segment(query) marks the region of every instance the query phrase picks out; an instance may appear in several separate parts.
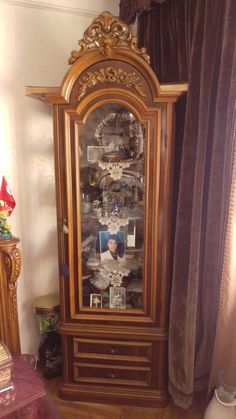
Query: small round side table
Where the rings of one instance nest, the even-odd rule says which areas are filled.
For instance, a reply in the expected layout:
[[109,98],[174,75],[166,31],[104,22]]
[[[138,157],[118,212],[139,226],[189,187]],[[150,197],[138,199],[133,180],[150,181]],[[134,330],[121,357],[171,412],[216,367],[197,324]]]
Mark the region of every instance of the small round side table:
[[33,311],[36,315],[37,320],[39,327],[40,332],[43,337],[39,347],[39,366],[43,369],[43,373],[44,377],[49,379],[54,378],[61,375],[62,360],[62,356],[61,343],[60,336],[57,331],[57,325],[59,320],[60,306],[59,294],[49,294],[47,295],[41,296],[35,299],[33,303]]

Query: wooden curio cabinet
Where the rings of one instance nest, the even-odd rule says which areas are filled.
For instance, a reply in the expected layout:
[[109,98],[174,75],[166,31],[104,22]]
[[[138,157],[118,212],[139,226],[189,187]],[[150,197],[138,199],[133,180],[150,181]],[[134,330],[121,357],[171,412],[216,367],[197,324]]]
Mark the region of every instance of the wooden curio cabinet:
[[186,89],[186,85],[160,85],[149,65],[149,58],[145,49],[138,49],[129,28],[118,19],[106,12],[96,18],[85,32],[77,51],[73,51],[69,60],[70,67],[59,88],[27,87],[27,94],[53,105],[59,250],[61,315],[59,330],[63,346],[63,376],[59,391],[62,398],[84,401],[162,406],[167,403],[167,359],[169,295],[171,202],[172,186],[174,104],[181,93]]

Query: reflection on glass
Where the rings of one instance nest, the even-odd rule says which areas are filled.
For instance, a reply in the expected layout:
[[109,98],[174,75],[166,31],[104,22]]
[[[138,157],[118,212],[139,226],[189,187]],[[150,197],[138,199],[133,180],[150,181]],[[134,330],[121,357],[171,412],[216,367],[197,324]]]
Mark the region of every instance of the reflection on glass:
[[141,309],[143,304],[142,292],[143,288],[143,251],[144,229],[144,198],[145,132],[144,128],[132,113],[127,109],[114,104],[106,104],[93,111],[84,126],[80,127],[79,134],[80,171],[81,242],[82,258],[83,305],[93,310],[114,309],[124,311],[130,309]]

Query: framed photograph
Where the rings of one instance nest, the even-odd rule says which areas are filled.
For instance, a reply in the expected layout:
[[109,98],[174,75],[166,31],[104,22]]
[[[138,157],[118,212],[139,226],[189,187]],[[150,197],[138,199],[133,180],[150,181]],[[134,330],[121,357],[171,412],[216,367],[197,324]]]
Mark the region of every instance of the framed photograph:
[[109,298],[110,296],[109,307],[112,308],[121,309],[125,309],[126,307],[126,289],[123,287],[111,287],[109,288],[110,292]]
[[103,307],[102,306],[102,295],[98,294],[90,294],[90,307],[99,308]]
[[136,239],[136,224],[135,220],[130,220],[128,225],[127,232],[127,247],[135,247],[135,241],[136,243],[135,237]]
[[109,151],[109,149],[108,147],[96,146],[87,146],[87,161],[92,163],[96,162],[103,159],[102,158],[102,157],[104,153]]
[[117,262],[121,262],[125,261],[125,252],[126,248],[125,243],[125,232],[123,231],[119,231],[115,234],[112,234],[107,231],[100,231],[99,234],[99,238],[100,254],[102,263],[103,263],[116,260]]

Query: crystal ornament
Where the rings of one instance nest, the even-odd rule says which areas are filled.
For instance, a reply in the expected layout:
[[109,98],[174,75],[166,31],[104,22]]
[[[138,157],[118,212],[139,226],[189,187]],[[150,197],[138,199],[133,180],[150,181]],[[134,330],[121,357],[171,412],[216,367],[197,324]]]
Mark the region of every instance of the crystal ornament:
[[115,217],[101,217],[99,218],[99,222],[103,225],[107,225],[108,229],[109,232],[113,234],[117,233],[120,229],[120,227],[123,227],[129,224],[129,219],[127,218],[120,218],[113,216]]
[[130,165],[134,162],[132,161],[113,162],[105,162],[99,161],[98,165],[102,170],[106,170],[110,175],[112,179],[116,180],[120,180],[123,175],[123,170],[130,167]]

